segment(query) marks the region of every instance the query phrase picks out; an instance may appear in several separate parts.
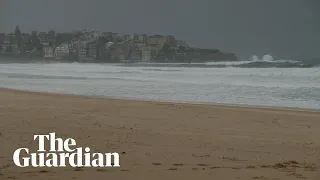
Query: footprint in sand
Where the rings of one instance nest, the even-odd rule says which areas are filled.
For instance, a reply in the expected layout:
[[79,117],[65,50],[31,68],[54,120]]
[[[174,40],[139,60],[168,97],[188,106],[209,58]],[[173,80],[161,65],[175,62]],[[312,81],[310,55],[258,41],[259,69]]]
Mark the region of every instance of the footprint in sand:
[[245,168],[250,169],[255,169],[257,167],[253,166],[248,166]]
[[75,168],[74,172],[75,171],[84,171],[84,169],[82,168]]
[[179,169],[177,168],[170,168],[167,170],[173,171],[177,171]]
[[7,164],[9,165],[5,165],[1,167],[0,168],[0,169],[4,169],[10,167],[12,165]]
[[210,167],[210,169],[234,169],[238,170],[242,168],[239,167],[229,167],[221,166],[223,167],[215,166],[214,167]]
[[198,166],[209,166],[209,164],[198,164]]
[[98,169],[95,171],[102,172],[108,172],[108,170],[106,169]]
[[131,170],[123,169],[119,171],[128,172]]
[[163,164],[160,163],[152,163],[152,165],[158,165],[156,166],[161,165]]
[[263,176],[258,176],[260,177],[254,177],[251,179],[258,179],[262,180],[267,179]]
[[298,179],[308,179],[301,174],[299,174],[295,172],[293,173],[287,174],[290,176],[294,176]]
[[38,171],[38,173],[49,173],[51,171],[45,170],[42,170]]
[[173,164],[173,166],[185,166],[182,164]]

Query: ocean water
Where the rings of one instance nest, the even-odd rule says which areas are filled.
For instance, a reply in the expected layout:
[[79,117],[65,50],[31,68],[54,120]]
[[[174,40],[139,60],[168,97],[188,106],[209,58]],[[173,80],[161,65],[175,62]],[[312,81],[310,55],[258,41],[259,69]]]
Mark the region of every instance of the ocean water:
[[[139,99],[178,102],[210,103],[215,104],[250,105],[279,107],[290,108],[303,108],[320,110],[320,66],[307,66],[298,67],[294,65],[284,68],[278,64],[301,64],[301,62],[289,61],[281,61],[273,62],[269,59],[264,61],[256,60],[237,62],[218,62],[202,64],[80,64],[76,63],[38,64],[0,64],[0,87],[23,90],[93,96],[119,98]],[[260,63],[257,67],[251,66],[249,69],[247,64]],[[269,67],[259,66],[262,64],[269,64]]]

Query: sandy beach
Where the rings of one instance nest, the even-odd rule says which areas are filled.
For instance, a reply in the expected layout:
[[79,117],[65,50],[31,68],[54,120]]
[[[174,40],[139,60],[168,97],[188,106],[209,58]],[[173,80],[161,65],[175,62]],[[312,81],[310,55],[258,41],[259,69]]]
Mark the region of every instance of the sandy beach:
[[[315,179],[319,173],[320,133],[320,112],[295,111],[272,109],[218,106],[214,105],[176,104],[172,103],[106,99],[102,99],[86,97],[37,93],[0,89],[0,179],[46,180],[75,179],[178,179],[224,179],[228,180],[269,179],[289,180],[296,179]],[[121,168],[17,168],[12,161],[13,152],[18,148],[25,147],[36,150],[38,145],[33,139],[33,134],[47,134],[54,131],[61,138],[76,138],[78,146],[87,146],[96,152],[120,152]]]

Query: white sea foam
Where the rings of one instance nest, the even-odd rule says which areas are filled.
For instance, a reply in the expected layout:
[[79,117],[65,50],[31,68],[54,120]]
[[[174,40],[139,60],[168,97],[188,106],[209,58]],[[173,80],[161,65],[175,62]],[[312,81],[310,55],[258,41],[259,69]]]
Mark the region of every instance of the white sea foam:
[[301,61],[293,60],[289,60],[279,59],[275,60],[271,55],[265,55],[261,58],[257,57],[259,56],[253,55],[252,56],[249,60],[237,61],[227,61],[211,62],[205,63],[208,65],[218,65],[233,66],[242,65],[250,63],[258,62],[273,63],[301,63]]

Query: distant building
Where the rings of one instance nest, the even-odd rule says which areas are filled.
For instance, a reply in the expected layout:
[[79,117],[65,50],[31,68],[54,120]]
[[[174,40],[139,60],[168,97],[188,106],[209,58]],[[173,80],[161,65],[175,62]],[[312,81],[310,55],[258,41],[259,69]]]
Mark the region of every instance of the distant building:
[[77,52],[75,47],[74,49],[72,46],[69,46],[68,50],[69,52],[69,56],[75,57]]
[[141,61],[141,53],[137,50],[133,48],[133,49],[130,50],[129,54],[129,58],[131,62],[136,62]]
[[107,55],[107,50],[106,46],[103,46],[99,47],[99,51],[98,49],[99,55],[99,60],[104,59],[106,59]]
[[135,44],[133,40],[130,39],[126,41],[126,45],[131,48],[134,47]]
[[21,46],[20,51],[25,52],[31,52],[33,48],[32,39],[32,38],[31,34],[26,33],[22,33],[21,36]]
[[156,44],[152,44],[149,46],[153,55],[156,55],[160,50],[160,49]]
[[60,59],[62,57],[68,56],[69,54],[69,50],[68,46],[59,46],[55,48],[54,55],[55,58]]
[[32,42],[33,48],[35,48],[39,47],[39,43],[40,45],[38,38],[38,32],[36,31],[32,31],[31,35],[32,37]]
[[134,48],[138,51],[141,52],[143,47],[145,46],[145,43],[141,42],[137,42],[134,44]]
[[133,39],[132,38],[130,35],[123,35],[122,39],[124,40],[122,41],[126,41],[125,42]]
[[44,46],[48,46],[49,45],[49,41],[48,37],[47,32],[39,32],[38,37],[40,41],[40,44]]
[[168,35],[170,36],[166,36],[165,39],[165,43],[171,45],[175,45],[176,41],[174,36]]
[[41,36],[40,39],[40,44],[42,44],[44,46],[48,46],[49,44],[49,40],[47,36]]
[[43,58],[47,58],[45,59],[49,58],[53,58],[54,56],[53,48],[51,47],[44,47],[43,50]]
[[19,53],[19,48],[17,44],[13,44],[12,46],[11,44],[12,53],[16,53],[14,54]]
[[17,43],[14,43],[18,45],[18,48],[19,50],[22,44],[21,39],[21,32],[19,26],[16,26],[14,33],[16,37],[17,41]]
[[139,35],[135,33],[132,35],[132,40],[135,42],[139,41]]
[[68,48],[70,46],[72,46],[68,43],[64,42],[65,43],[61,43],[61,47]]
[[144,34],[138,36],[138,41],[140,42],[147,43],[148,35]]
[[79,48],[78,53],[78,55],[80,60],[85,59],[85,58],[87,55],[87,50],[84,48]]
[[31,35],[33,36],[31,37],[37,37],[38,36],[38,32],[36,31],[32,31]]
[[0,45],[1,47],[4,43],[4,42],[6,35],[5,33],[0,33]]
[[26,33],[22,33],[21,36],[22,38],[29,39],[31,40],[32,36],[31,34]]
[[81,43],[82,42],[78,39],[72,39],[71,42],[70,46],[75,49],[77,49]]
[[162,48],[166,41],[166,38],[164,36],[158,35],[152,35],[154,36],[149,36],[147,40],[148,44],[153,45],[155,45],[159,48],[157,49],[162,49]]
[[124,62],[128,61],[129,49],[129,47],[123,44],[113,44],[113,45],[109,47],[109,51],[108,52],[109,56],[112,61],[117,61]]
[[53,30],[49,30],[47,34],[49,38],[50,37],[55,37],[56,36],[56,32]]
[[89,42],[87,45],[87,56],[94,57],[98,56],[97,55],[97,44],[94,40],[93,42]]
[[72,33],[57,33],[56,36],[56,42],[58,45],[62,43],[70,43],[73,38],[74,38]]
[[18,43],[16,35],[12,33],[8,34],[6,37],[9,41],[11,45],[16,44]]
[[142,48],[141,57],[141,61],[144,62],[150,62],[151,58],[151,47],[149,46],[145,46]]
[[105,45],[106,49],[110,49],[108,48],[110,47],[114,44],[116,43],[113,42],[107,42]]
[[103,32],[102,35],[103,37],[108,38],[116,39],[120,36],[119,35],[118,33],[108,32]]
[[42,37],[47,36],[47,32],[39,32],[38,35],[38,37]]
[[90,32],[86,32],[83,34],[86,40],[91,40],[89,39],[93,38],[93,36]]
[[49,32],[48,30],[47,38],[48,36],[48,40],[50,44],[55,45],[56,43],[56,32],[54,30],[50,30]]
[[91,61],[91,59],[87,57],[87,44],[85,43],[79,42],[81,43],[76,44],[76,46],[74,48],[76,52],[77,59],[81,62],[87,62]]
[[3,42],[1,51],[2,53],[7,52],[12,52],[10,38],[9,36],[5,36],[4,38],[4,42]]

